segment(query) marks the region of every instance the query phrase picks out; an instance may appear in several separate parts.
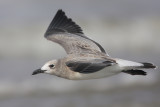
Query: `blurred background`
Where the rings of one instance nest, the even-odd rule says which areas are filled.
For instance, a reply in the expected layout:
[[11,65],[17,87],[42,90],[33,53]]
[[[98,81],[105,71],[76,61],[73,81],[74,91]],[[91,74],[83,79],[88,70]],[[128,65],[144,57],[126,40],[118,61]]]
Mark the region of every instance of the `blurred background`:
[[64,57],[66,54],[63,48],[59,45],[46,40],[43,36],[47,28],[58,9],[62,9],[66,12],[67,16],[72,18],[77,24],[81,26],[85,34],[90,38],[101,44],[109,54],[110,56],[125,59],[141,62],[153,62],[155,65],[160,66],[160,0],[0,0],[0,107],[76,107],[152,107],[159,107],[160,103],[160,69],[152,70],[146,70],[149,74],[146,76],[132,76],[124,73],[107,78],[91,80],[74,81],[56,77],[57,76],[45,75],[41,74],[33,76],[31,75],[34,70],[41,67],[46,62],[52,59],[56,59]]

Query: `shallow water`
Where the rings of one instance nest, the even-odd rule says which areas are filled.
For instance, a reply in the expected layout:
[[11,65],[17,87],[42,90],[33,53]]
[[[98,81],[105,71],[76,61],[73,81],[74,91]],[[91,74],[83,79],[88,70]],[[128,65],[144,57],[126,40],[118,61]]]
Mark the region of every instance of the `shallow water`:
[[27,106],[42,107],[67,107],[92,107],[117,107],[151,107],[151,106],[155,107],[159,107],[160,103],[159,101],[160,97],[159,93],[160,87],[158,86],[154,86],[153,88],[149,87],[141,87],[129,89],[119,88],[113,90],[107,91],[92,91],[88,90],[84,91],[78,91],[67,93],[56,93],[41,91],[37,93],[29,93],[29,95],[21,96],[14,96],[10,98],[8,95],[8,98],[0,99],[0,103],[1,107],[11,107],[9,106],[16,107],[29,107]]

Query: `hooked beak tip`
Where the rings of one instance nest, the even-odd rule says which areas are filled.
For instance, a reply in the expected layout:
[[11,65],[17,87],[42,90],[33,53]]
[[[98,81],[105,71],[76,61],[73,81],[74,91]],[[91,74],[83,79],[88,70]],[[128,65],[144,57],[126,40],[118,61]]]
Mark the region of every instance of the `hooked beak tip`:
[[31,74],[34,75],[41,73],[44,73],[45,70],[38,69],[36,70]]

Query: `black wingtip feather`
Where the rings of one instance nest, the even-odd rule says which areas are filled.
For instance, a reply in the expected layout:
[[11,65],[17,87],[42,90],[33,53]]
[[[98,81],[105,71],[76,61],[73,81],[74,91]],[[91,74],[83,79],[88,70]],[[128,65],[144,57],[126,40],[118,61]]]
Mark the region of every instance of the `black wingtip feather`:
[[144,75],[144,76],[148,74],[144,71],[142,70],[125,70],[121,72],[127,73],[133,75]]
[[61,9],[59,9],[56,14],[49,26],[45,34],[45,37],[52,34],[56,33],[65,32],[76,34],[83,34],[82,30],[79,25],[78,25],[73,21],[71,20],[73,19],[68,18],[65,14],[65,12]]

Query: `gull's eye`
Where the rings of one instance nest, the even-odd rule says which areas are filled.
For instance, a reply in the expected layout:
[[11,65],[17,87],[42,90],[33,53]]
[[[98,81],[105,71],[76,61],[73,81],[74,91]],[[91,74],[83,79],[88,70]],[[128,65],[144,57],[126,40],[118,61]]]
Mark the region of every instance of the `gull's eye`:
[[55,66],[52,64],[48,66],[51,68],[53,68]]

